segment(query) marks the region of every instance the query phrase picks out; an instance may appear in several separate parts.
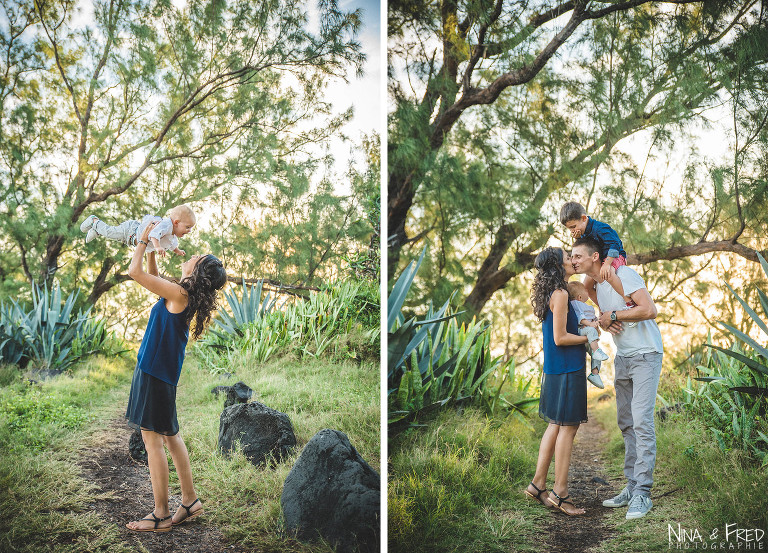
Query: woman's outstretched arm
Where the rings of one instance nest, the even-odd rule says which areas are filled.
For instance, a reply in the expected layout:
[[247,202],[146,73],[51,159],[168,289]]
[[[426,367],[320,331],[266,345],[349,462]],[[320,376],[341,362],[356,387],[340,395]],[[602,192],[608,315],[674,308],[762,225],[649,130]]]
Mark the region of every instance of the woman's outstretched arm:
[[154,225],[154,223],[147,226],[138,242],[130,265],[128,271],[128,275],[134,280],[148,290],[166,299],[167,302],[184,306],[187,302],[183,289],[180,285],[166,280],[158,276],[156,263],[154,257],[151,253],[152,259],[148,260],[148,270],[152,271],[153,264],[155,273],[145,272],[143,268],[143,259],[146,248],[148,236]]
[[155,276],[159,276],[158,267],[156,261],[156,255],[154,251],[147,254],[147,273]]

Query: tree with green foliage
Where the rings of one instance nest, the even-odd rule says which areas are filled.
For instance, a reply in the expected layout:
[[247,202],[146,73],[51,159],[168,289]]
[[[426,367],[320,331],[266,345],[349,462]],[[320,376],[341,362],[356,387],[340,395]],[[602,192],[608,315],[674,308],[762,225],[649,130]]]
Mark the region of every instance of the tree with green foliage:
[[236,203],[221,197],[219,212],[210,214],[216,229],[201,236],[233,272],[248,275],[271,275],[272,280],[300,285],[311,285],[317,280],[326,281],[338,276],[351,265],[362,263],[369,267],[368,278],[377,278],[379,261],[380,179],[379,172],[380,162],[378,136],[366,136],[355,149],[364,159],[351,161],[343,180],[346,185],[337,190],[339,182],[326,166],[326,176],[316,184],[306,181],[303,186],[289,185],[276,187],[269,196],[239,194]]
[[[3,3],[5,24],[0,27],[0,198],[0,276],[8,292],[19,288],[21,282],[49,283],[55,274],[67,289],[75,283],[89,291],[90,304],[126,278],[127,259],[116,246],[101,241],[97,247],[85,246],[77,225],[89,212],[114,221],[165,211],[175,204],[205,201],[207,205],[264,195],[298,197],[309,188],[313,171],[329,160],[315,152],[350,119],[350,112],[335,115],[323,95],[326,82],[360,70],[365,57],[356,38],[360,24],[360,11],[342,11],[334,0],[319,3],[319,27],[312,30],[305,6],[281,0],[258,2],[191,2],[180,8],[170,1],[104,0],[81,5],[70,0],[36,0],[32,3],[13,1]],[[321,193],[316,202],[332,201]]]
[[[479,313],[494,294],[531,267],[534,255],[554,233],[564,237],[557,216],[560,205],[569,198],[583,201],[591,215],[611,223],[624,240],[629,263],[659,268],[658,273],[689,278],[695,270],[689,257],[712,252],[732,252],[756,262],[756,251],[765,248],[766,203],[768,191],[765,64],[768,60],[768,28],[765,10],[759,1],[722,2],[668,1],[483,2],[420,1],[391,1],[389,20],[390,58],[389,93],[393,108],[389,120],[388,214],[390,275],[397,272],[403,248],[419,248],[422,238],[433,244],[423,292],[441,302],[455,289],[466,290],[463,304],[468,316]],[[665,182],[654,182],[616,145],[639,133],[650,137],[646,164],[685,144],[697,125],[706,124],[706,111],[724,105],[732,109],[733,125],[728,165],[692,155],[683,182],[666,203],[659,201]]]

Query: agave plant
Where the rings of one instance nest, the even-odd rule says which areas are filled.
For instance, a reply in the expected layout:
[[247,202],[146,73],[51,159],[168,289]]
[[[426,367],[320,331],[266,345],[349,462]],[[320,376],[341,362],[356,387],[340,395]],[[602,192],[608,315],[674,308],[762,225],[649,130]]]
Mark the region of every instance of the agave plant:
[[[706,375],[694,379],[706,383],[694,390],[690,380],[685,390],[689,397],[688,403],[694,408],[704,408],[715,415],[715,424],[709,427],[721,449],[725,450],[731,447],[737,447],[750,452],[765,465],[768,465],[768,436],[759,429],[757,423],[759,414],[764,414],[768,405],[766,398],[768,394],[768,349],[751,337],[730,325],[719,320],[720,325],[752,350],[744,350],[736,343],[727,348],[712,344],[710,335],[704,345],[712,350],[706,361],[706,365],[700,365],[696,368]],[[768,337],[768,325],[746,301],[737,294],[730,284],[726,285],[761,331]],[[768,296],[757,287],[757,293],[764,313],[768,317]],[[764,271],[768,276],[768,262],[758,253],[758,257]]]
[[[352,332],[353,327],[368,329],[365,333],[373,343],[379,336],[377,291],[361,283],[337,282],[292,303],[287,303],[278,308],[275,299],[268,294],[262,299],[262,287],[260,281],[250,288],[243,283],[242,299],[230,292],[226,296],[232,310],[232,316],[222,311],[216,322],[219,328],[211,330],[198,347],[205,364],[213,371],[219,371],[232,350],[244,353],[256,361],[264,361],[282,348],[291,348],[303,356],[319,357],[327,352],[339,342],[339,335]],[[217,350],[216,355],[201,348]]]
[[0,353],[4,361],[17,364],[23,368],[30,363],[36,368],[44,369],[65,370],[84,357],[104,351],[107,340],[107,333],[103,322],[96,322],[90,318],[90,308],[73,315],[73,310],[79,291],[72,292],[62,303],[61,288],[55,283],[50,292],[46,286],[42,289],[36,286],[32,290],[32,309],[28,311],[12,299],[9,305],[0,305]]
[[7,363],[23,366],[28,360],[24,355],[25,351],[26,341],[22,325],[22,320],[24,316],[24,312],[13,300],[9,305],[0,304],[0,361]]
[[248,287],[243,278],[242,285],[242,299],[233,291],[229,291],[224,294],[232,312],[232,316],[224,310],[220,310],[217,317],[214,321],[223,332],[211,329],[212,332],[222,338],[230,337],[234,335],[243,336],[243,327],[251,323],[257,323],[274,309],[277,299],[276,297],[272,298],[270,292],[261,300],[263,284],[263,280],[258,280],[255,285]]
[[[501,397],[501,388],[514,371],[514,362],[492,357],[490,353],[490,336],[488,323],[475,321],[459,324],[456,317],[463,312],[452,313],[450,306],[453,296],[438,309],[429,303],[423,320],[412,317],[406,320],[401,310],[425,253],[424,249],[418,259],[411,261],[395,283],[388,299],[388,373],[389,421],[391,429],[410,421],[417,414],[436,410],[452,402],[473,401],[492,413],[499,405],[522,414],[530,404],[536,402],[539,398],[525,398],[514,403]],[[492,374],[497,381],[492,389],[485,385]]]
[[[745,354],[737,348],[725,348],[712,344],[710,340],[704,346],[717,350],[739,362],[739,366],[746,367],[746,372],[748,376],[751,370],[756,372],[751,374],[750,385],[743,385],[731,386],[732,390],[759,396],[768,394],[768,387],[761,385],[764,376],[768,376],[768,367],[765,363]],[[758,358],[768,360],[768,349],[746,334],[726,323],[717,321],[734,336],[752,348]],[[725,283],[729,290],[736,298],[749,316],[762,331],[768,337],[768,324],[763,321],[753,308],[737,294],[730,284]],[[757,287],[758,296],[764,312],[768,317],[768,296]],[[758,257],[764,272],[768,275],[768,263],[759,252]],[[711,379],[718,380],[721,378],[709,377]]]

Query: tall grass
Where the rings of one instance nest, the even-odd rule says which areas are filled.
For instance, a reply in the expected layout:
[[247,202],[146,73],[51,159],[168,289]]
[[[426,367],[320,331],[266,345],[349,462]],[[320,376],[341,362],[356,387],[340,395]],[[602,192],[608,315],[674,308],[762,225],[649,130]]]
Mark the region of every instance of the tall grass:
[[525,502],[522,491],[534,471],[540,435],[543,430],[537,421],[535,429],[511,417],[490,419],[480,410],[471,408],[463,411],[443,410],[424,428],[407,430],[390,441],[390,465],[388,490],[389,548],[390,552],[513,551],[534,550],[532,535],[545,511]]
[[[652,492],[653,508],[640,522],[625,520],[625,509],[608,510],[606,523],[614,528],[612,535],[595,550],[599,553],[627,552],[627,544],[631,542],[633,551],[667,551],[669,547],[668,524],[677,530],[677,523],[689,530],[698,529],[705,542],[715,528],[723,537],[726,524],[737,524],[741,528],[768,528],[768,513],[765,492],[768,487],[768,474],[741,450],[722,451],[705,422],[688,412],[671,413],[665,421],[656,420],[657,455]],[[609,433],[609,440],[605,446],[609,472],[623,479],[624,443],[616,422],[615,400],[591,405],[591,411]]]
[[[308,440],[323,427],[343,431],[369,464],[378,469],[380,461],[379,363],[326,357],[308,360],[294,353],[275,355],[266,362],[255,361],[246,351],[232,353],[227,368],[228,378],[210,372],[194,354],[187,355],[177,392],[177,408],[181,432],[189,449],[196,489],[206,507],[208,524],[218,525],[227,539],[261,551],[331,552],[329,547],[321,543],[302,544],[283,532],[280,500],[283,482]],[[89,507],[99,492],[80,475],[77,465],[82,447],[99,442],[113,419],[122,420],[136,358],[94,358],[73,368],[71,376],[62,376],[31,388],[18,375],[0,393],[0,449],[0,551],[32,553],[54,551],[122,553],[133,550],[121,542],[119,532]],[[210,392],[217,385],[232,384],[240,379],[256,390],[254,399],[289,415],[298,441],[292,455],[267,467],[254,467],[239,451],[227,459],[217,449],[218,427],[224,400]],[[181,493],[172,464],[170,478],[172,493]],[[151,509],[151,497],[147,497],[147,510]]]

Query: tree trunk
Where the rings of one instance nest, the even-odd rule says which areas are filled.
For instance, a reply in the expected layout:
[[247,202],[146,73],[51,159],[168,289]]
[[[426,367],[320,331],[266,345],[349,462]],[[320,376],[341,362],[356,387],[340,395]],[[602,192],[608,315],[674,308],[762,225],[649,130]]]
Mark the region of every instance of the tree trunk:
[[92,290],[86,301],[93,306],[101,296],[119,284],[127,280],[131,280],[130,276],[123,274],[115,274],[110,280],[108,277],[109,273],[115,265],[115,260],[109,257],[102,262],[101,270],[95,281]]
[[405,223],[410,209],[412,205],[415,191],[412,185],[412,174],[404,175],[398,171],[394,171],[390,176],[388,186],[388,235],[387,239],[388,265],[388,280],[392,279],[396,273],[402,247],[409,241],[405,229]]
[[39,281],[40,284],[51,285],[55,273],[58,269],[58,257],[60,256],[64,241],[64,236],[58,235],[50,235],[47,242],[46,253],[41,263]]

